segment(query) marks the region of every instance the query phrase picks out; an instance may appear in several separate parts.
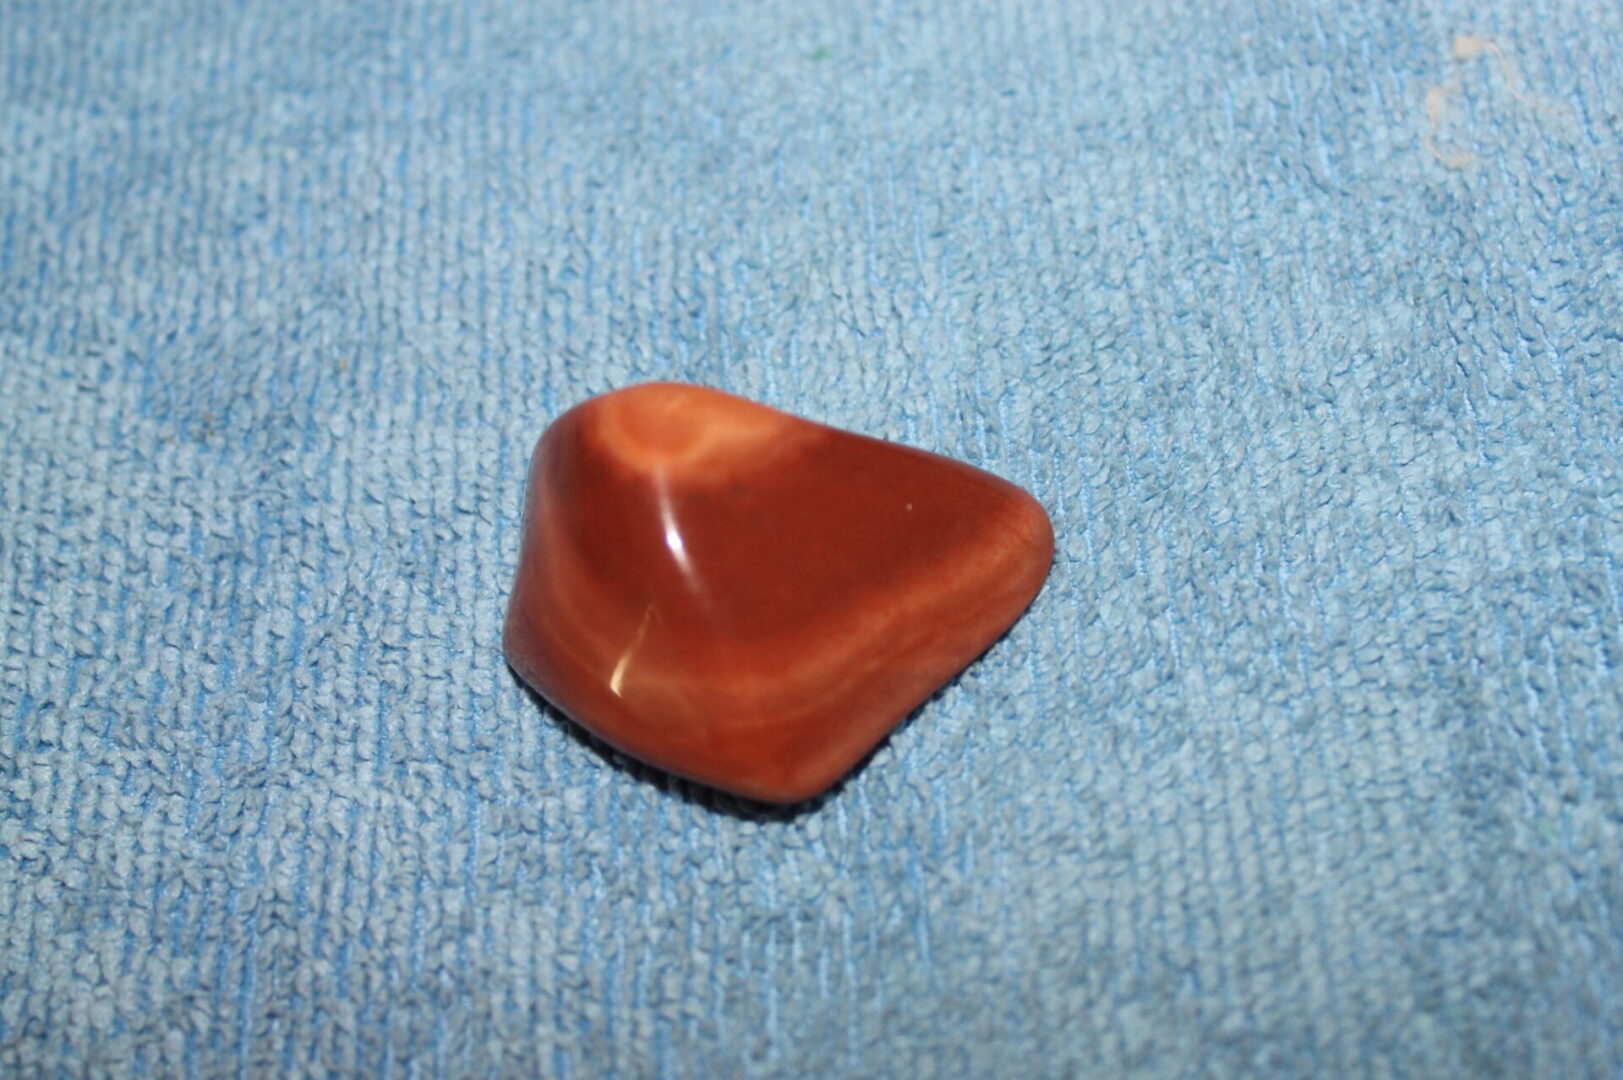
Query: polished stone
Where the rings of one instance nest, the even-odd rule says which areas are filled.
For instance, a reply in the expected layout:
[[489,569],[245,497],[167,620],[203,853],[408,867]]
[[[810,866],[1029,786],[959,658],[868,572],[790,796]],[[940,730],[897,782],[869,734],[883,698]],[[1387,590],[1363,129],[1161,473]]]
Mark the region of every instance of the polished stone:
[[999,477],[941,456],[824,426],[719,391],[679,384],[645,384],[602,395],[567,411],[542,434],[531,461],[521,553],[503,634],[508,661],[523,679],[570,718],[620,750],[669,772],[757,800],[792,804],[828,789],[927,697],[997,640],[1034,598],[1051,565],[1054,537],[1047,517],[1034,498]]

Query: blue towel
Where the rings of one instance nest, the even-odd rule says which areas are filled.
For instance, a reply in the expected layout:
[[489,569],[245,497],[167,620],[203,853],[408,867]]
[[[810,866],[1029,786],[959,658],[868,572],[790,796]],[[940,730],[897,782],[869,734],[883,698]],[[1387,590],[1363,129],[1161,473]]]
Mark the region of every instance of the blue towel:
[[[1208,0],[407,2],[7,0],[0,10],[0,1075],[156,1077],[1608,1077],[1623,1074],[1623,153],[1623,8],[1610,3]],[[1051,511],[1059,540],[1053,575],[1028,616],[822,804],[767,815],[631,765],[579,736],[515,682],[498,647],[528,450],[552,417],[590,394],[653,377],[713,384],[825,422],[961,457],[1029,487]]]

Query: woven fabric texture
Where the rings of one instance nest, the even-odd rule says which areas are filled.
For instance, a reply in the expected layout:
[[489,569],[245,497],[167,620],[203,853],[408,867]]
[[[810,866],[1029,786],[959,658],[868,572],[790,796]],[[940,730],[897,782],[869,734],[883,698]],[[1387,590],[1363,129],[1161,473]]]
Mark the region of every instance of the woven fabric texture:
[[[155,1077],[1605,1077],[1623,1074],[1623,580],[1623,6],[1553,0],[825,2],[0,0],[0,1075]],[[1032,489],[1054,516],[1059,552],[1047,587],[1025,619],[828,798],[796,814],[764,814],[628,764],[581,737],[515,682],[498,648],[528,451],[550,418],[591,394],[654,377],[703,382],[840,426],[965,458]]]

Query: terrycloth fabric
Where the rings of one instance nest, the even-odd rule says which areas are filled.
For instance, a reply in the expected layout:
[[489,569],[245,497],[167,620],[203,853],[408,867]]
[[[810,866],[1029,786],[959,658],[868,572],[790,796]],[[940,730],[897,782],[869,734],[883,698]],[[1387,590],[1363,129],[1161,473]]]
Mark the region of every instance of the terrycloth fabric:
[[[1623,9],[1607,3],[946,2],[390,3],[9,0],[0,7],[0,1066],[3,1076],[890,1077],[1618,1076],[1623,1022],[1623,605]],[[829,799],[798,815],[766,816],[614,761],[517,686],[498,649],[528,450],[549,419],[586,395],[649,377],[688,379],[979,463],[1031,488],[1053,512],[1060,552],[1032,612]]]

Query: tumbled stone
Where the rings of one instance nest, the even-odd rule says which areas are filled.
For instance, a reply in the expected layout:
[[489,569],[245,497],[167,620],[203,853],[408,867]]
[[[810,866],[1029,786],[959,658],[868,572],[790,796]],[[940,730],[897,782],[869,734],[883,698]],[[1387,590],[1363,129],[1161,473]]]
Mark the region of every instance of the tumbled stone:
[[990,473],[937,455],[818,424],[718,391],[680,384],[648,384],[601,395],[566,412],[542,434],[531,460],[520,558],[507,614],[503,645],[513,670],[562,712],[609,744],[658,768],[753,799],[789,804],[823,792],[856,764],[924,699],[978,656],[1010,626],[1035,596],[1052,562],[1053,536],[1047,516],[1031,495]]

